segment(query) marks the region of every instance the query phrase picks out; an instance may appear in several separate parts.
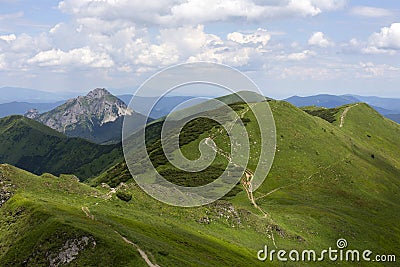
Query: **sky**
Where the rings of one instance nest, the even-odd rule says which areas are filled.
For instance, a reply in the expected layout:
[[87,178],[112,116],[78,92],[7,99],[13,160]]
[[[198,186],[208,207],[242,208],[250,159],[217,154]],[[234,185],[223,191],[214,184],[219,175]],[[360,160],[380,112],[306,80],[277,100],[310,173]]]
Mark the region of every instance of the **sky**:
[[[400,98],[400,1],[302,0],[93,0],[35,1],[13,0],[0,0],[0,87],[10,86],[39,89],[44,91],[83,94],[97,87],[105,87],[116,93],[133,93],[140,84],[156,72],[172,65],[186,62],[207,61],[221,63],[238,69],[253,79],[265,95],[277,98],[283,98],[295,95],[305,96],[322,93],[370,95]],[[186,93],[196,95],[197,91]]]

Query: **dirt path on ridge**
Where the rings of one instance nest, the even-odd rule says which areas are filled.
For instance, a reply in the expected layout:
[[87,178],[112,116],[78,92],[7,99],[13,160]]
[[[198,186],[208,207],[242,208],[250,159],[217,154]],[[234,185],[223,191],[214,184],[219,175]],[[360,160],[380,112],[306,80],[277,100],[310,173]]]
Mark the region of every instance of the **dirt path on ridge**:
[[[162,267],[157,264],[152,263],[149,258],[147,254],[136,244],[129,240],[125,237],[120,234],[119,232],[115,231],[115,233],[119,235],[125,243],[129,244],[134,247],[136,248],[142,258],[146,263],[149,267]],[[92,220],[95,220],[94,215],[92,215],[88,207],[84,206],[81,208],[85,215]]]
[[354,107],[360,105],[358,104],[358,103],[351,106],[346,107],[343,112],[340,118],[340,123],[339,127],[342,128],[344,124],[345,118],[350,109]]

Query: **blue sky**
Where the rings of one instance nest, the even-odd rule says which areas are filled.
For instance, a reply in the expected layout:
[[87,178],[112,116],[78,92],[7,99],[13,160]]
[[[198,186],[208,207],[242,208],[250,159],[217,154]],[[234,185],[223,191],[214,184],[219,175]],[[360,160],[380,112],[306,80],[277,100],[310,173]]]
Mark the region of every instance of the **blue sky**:
[[298,0],[174,0],[143,1],[133,0],[104,0],[100,1],[80,0],[49,1],[0,0],[0,87],[7,86],[25,87],[51,91],[61,91],[82,94],[96,87],[106,87],[117,93],[128,93],[157,71],[174,64],[204,60],[226,64],[237,68],[251,77],[266,95],[279,98],[295,95],[307,95],[320,93],[374,95],[388,97],[400,97],[400,4],[396,1]]

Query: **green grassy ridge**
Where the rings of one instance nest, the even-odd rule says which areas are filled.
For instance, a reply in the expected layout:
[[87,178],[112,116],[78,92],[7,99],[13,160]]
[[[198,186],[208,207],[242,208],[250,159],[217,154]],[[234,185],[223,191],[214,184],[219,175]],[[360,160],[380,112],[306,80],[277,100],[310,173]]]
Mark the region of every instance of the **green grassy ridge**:
[[[288,231],[295,232],[320,247],[326,246],[341,237],[345,237],[356,247],[373,249],[378,252],[383,251],[395,253],[400,248],[395,240],[399,238],[400,232],[396,225],[400,217],[395,211],[399,208],[400,170],[397,164],[400,156],[394,152],[400,146],[399,126],[384,119],[365,103],[348,110],[343,129],[338,127],[344,107],[337,113],[338,119],[333,125],[319,118],[309,116],[286,102],[270,102],[277,128],[278,140],[277,151],[273,167],[262,187],[254,195],[260,197],[277,188],[283,188],[259,200],[259,205],[269,212],[276,223]],[[367,131],[375,134],[375,145],[362,141],[369,138],[363,133]],[[372,159],[371,155],[379,148],[384,157],[379,160]]]
[[[397,125],[383,118],[366,104],[361,104],[349,110],[345,119],[343,128],[338,127],[341,114],[348,105],[335,110],[336,121],[332,124],[324,119],[310,115],[288,103],[279,101],[270,101],[270,105],[275,117],[278,138],[277,151],[273,167],[265,182],[255,193],[255,197],[260,197],[279,187],[285,187],[266,197],[259,200],[259,205],[268,212],[275,223],[293,236],[299,236],[306,240],[307,246],[319,248],[332,246],[340,237],[346,237],[353,246],[365,249],[369,247],[377,252],[395,253],[398,249],[396,240],[400,235],[396,225],[400,218],[395,211],[399,208],[400,199],[398,193],[400,172],[398,166],[398,154],[396,150],[399,146],[399,129]],[[258,214],[251,206],[243,190],[230,200],[238,206]],[[182,147],[183,153],[189,155],[195,153],[199,140]],[[372,133],[375,139],[375,144],[366,144],[362,129]],[[283,238],[278,245],[286,247],[293,247],[293,241]],[[252,114],[246,114],[245,118],[249,118],[248,130],[252,125]],[[225,142],[216,138],[217,144],[224,149]],[[352,125],[358,125],[351,134],[348,128]],[[248,167],[254,170],[251,160]],[[249,142],[258,141],[256,137]],[[370,156],[375,153],[375,160]],[[377,215],[376,219],[369,218]],[[381,129],[387,129],[383,133]],[[204,138],[207,134],[199,137]]]
[[[129,264],[141,266],[142,260],[129,246],[116,237],[112,231],[106,227],[100,227],[97,223],[89,224],[87,219],[78,206],[95,192],[92,188],[86,187],[67,176],[58,178],[40,177],[7,165],[2,165],[0,169],[2,174],[9,178],[17,187],[17,191],[1,210],[0,229],[1,248],[0,261],[0,266],[49,266],[48,255],[52,253],[57,254],[67,240],[84,236],[93,237],[96,241],[96,249],[89,248],[82,252],[80,256],[75,262],[78,266],[110,266],[115,262],[125,265]],[[103,255],[102,261],[98,261],[98,255]]]
[[48,172],[58,175],[62,173],[71,173],[76,175],[81,179],[85,179],[99,174],[109,167],[120,161],[122,156],[120,145],[113,145],[101,146],[79,138],[69,138],[62,134],[40,123],[21,116],[11,116],[0,119],[0,142],[2,145],[0,148],[0,162],[4,163],[8,163],[27,170],[37,174]]
[[330,109],[311,106],[313,107],[303,107],[302,110],[303,110],[310,115],[319,117],[331,123],[333,123],[335,120],[336,122],[336,115],[339,111],[339,109],[335,108]]
[[[396,254],[399,249],[400,230],[397,225],[400,220],[399,209],[400,173],[396,151],[400,143],[398,125],[384,119],[366,105],[361,104],[348,110],[343,127],[339,127],[340,117],[345,107],[341,107],[336,115],[336,121],[332,123],[318,117],[312,116],[288,103],[280,101],[269,101],[277,128],[277,149],[274,164],[264,183],[255,193],[258,205],[268,212],[269,218],[263,218],[262,214],[252,206],[243,189],[222,201],[204,207],[189,209],[172,207],[161,203],[148,196],[136,185],[128,179],[125,190],[132,195],[132,201],[125,202],[113,197],[107,201],[98,196],[107,194],[107,189],[93,188],[76,183],[77,188],[72,187],[66,196],[63,192],[69,187],[60,182],[49,192],[39,193],[41,186],[24,188],[22,192],[32,190],[28,198],[46,200],[67,211],[62,215],[75,223],[76,217],[87,219],[84,230],[90,233],[103,225],[108,225],[139,245],[143,249],[154,257],[156,263],[162,266],[231,266],[268,265],[257,261],[255,253],[266,244],[273,249],[273,241],[267,236],[273,233],[278,249],[311,249],[320,250],[335,246],[337,238],[347,238],[350,249],[371,249],[376,253]],[[189,157],[196,158],[199,141],[212,133],[217,133],[218,129],[214,127],[199,135],[194,140],[182,146],[183,153]],[[129,176],[123,162],[99,176],[106,182],[113,179],[114,186],[119,185],[118,178]],[[250,133],[250,143],[259,141],[255,121],[250,111],[243,116],[249,120],[246,126]],[[218,218],[223,205],[232,205],[240,218],[241,224],[235,224],[235,216]],[[222,134],[214,137],[219,148],[228,151],[227,137]],[[251,147],[252,155],[248,168],[253,170],[257,159],[257,143]],[[97,221],[92,221],[84,217],[81,206],[88,206]],[[197,222],[206,217],[211,218],[211,224]],[[55,209],[48,213],[52,217],[57,216],[59,211]],[[267,196],[262,197],[276,188],[282,188]],[[23,178],[21,182],[30,183],[31,179]],[[96,229],[91,223],[101,226]],[[160,167],[170,169],[167,164]],[[324,262],[318,265],[331,265]],[[54,188],[61,188],[56,193]],[[85,194],[81,190],[90,192]]]
[[[125,243],[115,231],[137,244],[147,253],[152,261],[163,266],[245,266],[258,263],[248,245],[255,236],[262,234],[250,223],[244,223],[233,228],[230,221],[224,218],[219,219],[216,212],[221,208],[212,206],[190,209],[182,209],[162,204],[152,199],[132,183],[123,190],[130,192],[134,198],[127,203],[114,196],[108,200],[103,198],[108,191],[102,188],[96,189],[80,183],[68,176],[54,177],[47,175],[40,177],[8,165],[0,165],[0,173],[9,178],[17,187],[15,194],[0,211],[4,216],[0,216],[0,265],[5,266],[18,266],[28,262],[27,266],[48,266],[47,255],[58,252],[66,241],[83,236],[93,237],[96,243],[96,247],[89,247],[80,253],[73,264],[77,266],[145,266],[144,261],[133,247]],[[195,221],[207,215],[215,219],[207,226]],[[88,207],[95,218],[91,220],[82,212],[81,207]],[[257,222],[257,218],[248,217],[247,220],[253,223]],[[231,230],[235,229],[235,234],[230,237]],[[15,223],[9,224],[10,219]]]
[[2,134],[9,130],[10,130],[14,127],[25,127],[23,126],[29,127],[45,134],[51,136],[53,136],[61,138],[66,138],[66,136],[61,133],[46,126],[38,122],[19,115],[12,115],[0,119],[0,134]]

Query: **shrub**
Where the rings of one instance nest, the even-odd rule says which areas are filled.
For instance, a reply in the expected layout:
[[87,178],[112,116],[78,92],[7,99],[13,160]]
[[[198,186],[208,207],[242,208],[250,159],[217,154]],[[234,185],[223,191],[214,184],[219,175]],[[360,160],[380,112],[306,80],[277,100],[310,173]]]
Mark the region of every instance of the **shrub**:
[[305,112],[313,116],[316,116],[321,118],[331,123],[332,123],[337,120],[336,119],[335,117],[339,110],[339,109],[334,108],[330,109],[326,109],[322,108],[321,109],[317,109],[313,110],[304,109]]
[[126,201],[124,202],[129,202],[132,198],[132,194],[129,193],[124,191],[117,191],[116,196],[121,200]]

